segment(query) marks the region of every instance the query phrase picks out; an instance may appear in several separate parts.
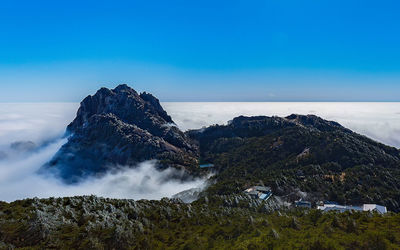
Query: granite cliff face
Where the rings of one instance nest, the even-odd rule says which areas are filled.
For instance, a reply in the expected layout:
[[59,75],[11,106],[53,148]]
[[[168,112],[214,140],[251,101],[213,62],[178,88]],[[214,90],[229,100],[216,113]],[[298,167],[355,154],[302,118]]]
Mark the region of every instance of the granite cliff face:
[[87,97],[82,101],[76,117],[67,128],[68,141],[45,167],[54,170],[65,180],[69,182],[73,182],[84,176],[103,173],[116,165],[132,166],[146,160],[158,160],[158,167],[172,166],[190,171],[192,166],[196,163],[197,155],[197,148],[182,131],[177,128],[171,118],[161,106],[158,99],[147,93],[138,94],[135,90],[126,85],[120,85],[114,89],[101,88],[95,95]]

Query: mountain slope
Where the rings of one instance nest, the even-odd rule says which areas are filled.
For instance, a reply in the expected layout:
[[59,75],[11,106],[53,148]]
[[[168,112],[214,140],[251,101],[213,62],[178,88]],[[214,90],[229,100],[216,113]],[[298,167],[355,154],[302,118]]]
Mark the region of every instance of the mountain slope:
[[172,166],[189,170],[197,161],[197,147],[174,124],[170,116],[165,112],[156,98],[150,94],[146,93],[139,94],[134,90],[126,85],[120,85],[114,89],[101,88],[95,95],[87,97],[82,101],[76,117],[67,128],[68,141],[44,168],[55,172],[69,183],[89,175],[98,175],[118,165],[133,166],[142,161],[155,159],[159,160],[158,166]]
[[240,193],[250,185],[261,184],[271,186],[274,193],[289,201],[304,197],[311,201],[328,200],[349,204],[376,203],[387,206],[389,210],[400,211],[400,151],[357,134],[335,122],[325,120],[317,116],[291,115],[287,117],[270,117],[262,116],[234,118],[228,125],[217,125],[184,133],[175,126],[170,116],[165,112],[156,98],[147,93],[140,94],[126,85],[121,85],[112,90],[103,88],[83,100],[74,121],[67,127],[68,141],[45,167],[46,170],[56,171],[66,182],[74,182],[90,175],[99,175],[119,165],[133,166],[138,162],[154,159],[158,160],[158,167],[172,166],[183,169],[189,174],[206,174],[208,170],[198,168],[197,162],[214,164],[215,175],[211,186],[205,192],[209,194],[233,194]]
[[377,203],[385,205],[392,211],[400,211],[400,185],[397,180],[400,179],[400,151],[395,148],[386,146],[346,129],[336,122],[327,121],[315,116],[292,115],[284,118],[276,117],[238,117],[234,119],[227,125],[218,125],[200,130],[189,131],[188,135],[199,142],[201,162],[213,162],[218,173],[215,177],[216,183],[208,189],[208,193],[215,194],[239,193],[249,186],[259,183],[271,186],[275,194],[285,197],[290,201],[305,196],[303,192],[307,192],[307,199],[312,201],[329,200],[350,204]]

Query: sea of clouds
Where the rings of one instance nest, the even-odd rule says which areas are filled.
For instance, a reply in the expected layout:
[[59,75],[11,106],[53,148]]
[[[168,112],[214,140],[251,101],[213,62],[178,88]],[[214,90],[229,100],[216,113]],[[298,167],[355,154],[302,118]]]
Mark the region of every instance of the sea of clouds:
[[[20,103],[16,104],[0,104],[0,200],[11,201],[31,197],[56,197],[92,194],[105,197],[116,198],[151,199],[159,199],[163,197],[170,197],[175,194],[191,188],[201,188],[205,186],[206,179],[199,179],[183,182],[166,178],[176,169],[169,169],[162,171],[155,170],[153,162],[144,162],[135,168],[124,168],[115,172],[111,172],[100,178],[90,178],[78,184],[72,185],[67,185],[52,176],[36,174],[40,167],[48,161],[66,141],[62,136],[68,123],[73,119],[79,105],[74,103]],[[314,114],[329,120],[334,120],[351,129],[386,144],[400,148],[400,103],[161,103],[179,127],[184,130],[195,129],[214,124],[223,124],[235,117],[241,115],[271,115],[286,116],[294,113],[301,114]],[[14,144],[13,148],[10,145],[19,141],[32,141],[34,146],[30,143]]]
[[214,124],[225,124],[230,120],[240,115],[249,116],[261,115],[272,116],[287,116],[291,114],[311,114],[319,116],[325,119],[335,121],[356,132],[367,136],[378,141],[395,147],[400,148],[400,102],[392,103],[385,102],[377,103],[363,103],[359,102],[351,103],[333,102],[335,103],[324,102],[320,103],[316,102],[303,102],[299,103],[293,102],[259,102],[248,102],[242,103],[238,102],[230,103],[226,102],[200,103],[170,103],[163,103],[163,106],[180,128],[185,130],[207,126]]

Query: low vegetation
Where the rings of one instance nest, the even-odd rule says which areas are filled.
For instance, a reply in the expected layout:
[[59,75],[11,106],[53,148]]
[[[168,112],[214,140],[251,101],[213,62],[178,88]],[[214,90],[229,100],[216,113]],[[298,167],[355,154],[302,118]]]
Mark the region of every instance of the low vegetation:
[[191,204],[185,204],[177,200],[164,199],[160,201],[103,199],[93,196],[67,198],[31,199],[0,204],[0,247],[6,249],[20,248],[33,249],[53,248],[62,249],[207,249],[211,248],[226,249],[400,249],[400,215],[393,213],[382,215],[364,212],[346,213],[323,213],[319,210],[285,209],[275,210],[276,200],[272,199],[266,202],[257,201],[241,196],[221,196],[205,197]]

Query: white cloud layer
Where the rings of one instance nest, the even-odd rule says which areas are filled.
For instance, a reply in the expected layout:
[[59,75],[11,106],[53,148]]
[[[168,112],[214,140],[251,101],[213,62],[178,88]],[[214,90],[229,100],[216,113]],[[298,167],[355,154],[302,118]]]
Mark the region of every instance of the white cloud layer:
[[40,143],[44,141],[54,139],[61,136],[65,131],[66,127],[73,119],[80,104],[72,103],[0,103],[0,149],[9,146],[10,142],[19,141],[32,141],[36,143]]
[[170,197],[175,194],[191,188],[202,188],[205,184],[205,179],[197,179],[183,182],[176,180],[172,180],[166,177],[176,175],[178,170],[170,168],[163,171],[156,170],[153,162],[144,162],[133,168],[121,168],[119,171],[111,172],[102,177],[98,178],[92,177],[80,183],[72,185],[65,184],[53,176],[36,174],[39,168],[51,158],[66,141],[65,139],[60,139],[55,142],[43,147],[39,150],[24,157],[18,160],[14,159],[0,161],[0,200],[11,201],[31,197],[58,197],[80,195],[88,195],[93,194],[99,196],[114,198],[153,199],[159,199],[165,197]]
[[198,128],[215,124],[226,124],[226,122],[240,115],[251,116],[259,115],[276,116],[287,116],[291,114],[313,114],[328,120],[333,120],[354,131],[386,144],[400,148],[400,103],[327,103],[305,102],[301,103],[291,102],[284,103],[278,102],[262,103],[252,102],[240,103],[236,102],[232,103],[223,102],[205,103],[176,103],[170,102],[162,104],[167,111],[180,128],[184,130]]
[[[205,180],[201,179],[184,182],[164,180],[175,170],[171,169],[160,172],[155,169],[152,162],[145,162],[133,169],[126,168],[116,173],[110,173],[101,178],[92,178],[76,185],[66,185],[53,177],[36,174],[37,170],[53,156],[66,140],[58,139],[63,133],[67,125],[74,117],[79,104],[59,103],[43,104],[0,104],[0,200],[10,201],[30,197],[39,197],[85,195],[94,194],[100,196],[116,198],[151,199],[159,199],[163,197],[170,197],[174,194],[192,188],[204,186]],[[293,113],[304,114],[314,114],[329,120],[334,120],[355,131],[387,144],[400,148],[400,103],[162,103],[164,107],[180,128],[185,130],[199,128],[213,124],[222,124],[239,115],[271,115],[286,116]],[[11,143],[22,140],[34,142],[39,147],[30,151],[9,148]],[[50,144],[44,142],[52,140]]]

